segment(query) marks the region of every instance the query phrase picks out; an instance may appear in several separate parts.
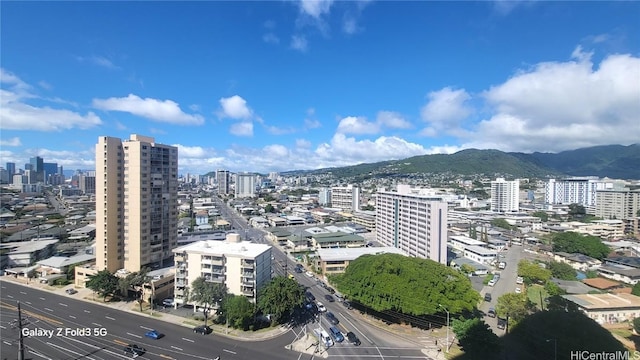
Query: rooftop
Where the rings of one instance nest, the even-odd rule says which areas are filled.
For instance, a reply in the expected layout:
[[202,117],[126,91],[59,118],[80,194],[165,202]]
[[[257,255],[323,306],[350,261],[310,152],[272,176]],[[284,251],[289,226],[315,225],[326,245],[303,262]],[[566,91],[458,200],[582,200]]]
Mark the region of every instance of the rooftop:
[[620,294],[591,294],[569,295],[563,295],[564,298],[578,305],[578,306],[587,310],[597,310],[631,308],[640,308],[640,297],[629,294],[622,293]]
[[394,247],[363,247],[359,248],[337,248],[317,249],[318,257],[324,261],[351,261],[363,255],[374,255],[388,253],[397,254],[406,256],[408,255],[401,250]]
[[620,285],[618,282],[602,278],[588,278],[583,280],[583,283],[592,287],[595,288],[599,289],[604,290],[619,286]]
[[253,258],[271,249],[271,246],[264,244],[257,244],[249,242],[234,242],[222,241],[204,240],[178,247],[173,250],[174,253],[180,253],[184,252],[191,253],[209,254],[216,255],[221,255]]

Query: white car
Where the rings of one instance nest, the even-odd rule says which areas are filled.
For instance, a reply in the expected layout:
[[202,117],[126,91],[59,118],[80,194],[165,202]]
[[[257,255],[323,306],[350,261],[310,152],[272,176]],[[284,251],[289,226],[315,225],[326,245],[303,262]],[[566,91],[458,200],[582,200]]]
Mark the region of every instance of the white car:
[[523,284],[523,277],[519,276],[516,279],[516,283],[519,285]]
[[520,287],[516,287],[515,290],[515,292],[516,294],[520,294],[522,291]]
[[314,276],[314,275],[311,271],[307,271],[305,272],[306,276],[310,277],[310,278]]
[[317,302],[316,304],[319,312],[326,312],[327,310],[325,306],[321,302]]
[[490,286],[494,286],[496,283],[496,281],[497,280],[493,279],[489,281],[487,285]]

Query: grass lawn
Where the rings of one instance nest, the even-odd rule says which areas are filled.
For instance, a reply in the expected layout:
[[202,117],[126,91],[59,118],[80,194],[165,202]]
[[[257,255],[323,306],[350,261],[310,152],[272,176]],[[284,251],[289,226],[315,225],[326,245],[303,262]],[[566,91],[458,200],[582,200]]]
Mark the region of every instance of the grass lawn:
[[529,300],[533,303],[540,309],[542,309],[541,298],[543,302],[549,295],[542,285],[533,284],[527,287],[527,296]]

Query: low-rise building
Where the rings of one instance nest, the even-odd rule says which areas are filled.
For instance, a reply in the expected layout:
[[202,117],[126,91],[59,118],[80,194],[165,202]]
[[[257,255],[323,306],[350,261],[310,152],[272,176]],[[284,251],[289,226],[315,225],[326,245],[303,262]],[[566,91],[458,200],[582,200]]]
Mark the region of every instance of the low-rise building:
[[314,248],[318,249],[325,248],[335,248],[358,247],[363,247],[367,242],[365,238],[361,236],[354,234],[349,234],[338,231],[339,232],[323,233],[315,234],[311,236],[311,244]]
[[640,297],[630,294],[590,294],[568,295],[563,295],[563,298],[573,303],[589,317],[599,323],[602,324],[616,323],[624,321],[631,321],[640,315]]
[[554,255],[554,261],[560,262],[568,264],[573,268],[580,271],[586,271],[597,267],[601,265],[601,261],[596,259],[580,253],[576,253],[556,252]]
[[318,269],[320,269],[322,274],[332,274],[343,273],[348,266],[350,262],[364,255],[375,255],[389,253],[407,256],[403,251],[394,247],[361,247],[359,248],[321,248],[317,250],[316,265]]
[[490,264],[494,262],[497,258],[497,251],[478,246],[467,246],[462,252],[463,256],[481,264]]

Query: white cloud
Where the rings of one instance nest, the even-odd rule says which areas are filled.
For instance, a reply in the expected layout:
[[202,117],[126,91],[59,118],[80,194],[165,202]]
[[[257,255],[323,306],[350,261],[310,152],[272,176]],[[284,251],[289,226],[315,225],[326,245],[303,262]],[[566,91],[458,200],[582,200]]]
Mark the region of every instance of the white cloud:
[[21,146],[22,144],[20,138],[16,137],[13,137],[13,138],[2,140],[0,140],[0,146],[9,147],[14,147]]
[[277,36],[273,33],[267,33],[263,35],[263,41],[267,43],[278,44],[280,41],[279,37]]
[[458,127],[460,122],[470,115],[473,110],[465,104],[472,98],[464,89],[454,90],[448,86],[438,91],[430,92],[427,96],[428,102],[421,110],[421,116],[423,120],[429,123],[436,130],[445,130]]
[[493,115],[479,123],[466,147],[495,148],[506,151],[558,151],[605,144],[626,144],[637,143],[640,138],[640,84],[640,58],[621,54],[608,56],[597,66],[578,48],[572,55],[578,61],[540,63],[531,69],[519,72],[502,84],[493,87],[484,93],[486,100],[496,110]]
[[118,69],[119,69],[119,67],[115,65],[112,61],[102,56],[93,55],[88,57],[78,56],[75,58],[80,62],[86,62],[102,67],[113,70]]
[[230,128],[230,133],[237,136],[241,136],[248,137],[253,136],[253,122],[249,121],[241,121],[243,122],[238,122],[231,125]]
[[313,129],[321,127],[322,125],[319,120],[313,119],[308,119],[308,118],[304,120],[304,123],[305,129]]
[[347,16],[343,19],[342,28],[343,32],[347,34],[355,34],[359,29],[357,24],[357,20],[355,18],[348,16]]
[[283,158],[289,156],[289,151],[285,146],[277,144],[272,144],[274,145],[268,145],[263,148],[263,153],[265,157],[272,158],[272,159]]
[[235,95],[228,98],[221,98],[219,102],[222,108],[221,116],[234,119],[248,119],[252,117],[252,110],[247,106],[247,102],[241,96]]
[[302,0],[299,2],[300,10],[301,12],[314,18],[319,18],[323,15],[329,13],[333,0]]
[[305,139],[296,139],[295,144],[296,148],[301,149],[310,149],[312,145],[311,142]]
[[302,52],[306,52],[308,49],[308,43],[304,35],[293,35],[291,40],[290,47],[294,49]]
[[36,107],[24,103],[13,101],[6,101],[5,93],[3,90],[2,99],[2,112],[0,112],[0,122],[4,130],[23,130],[46,131],[58,131],[76,128],[83,129],[88,129],[102,124],[101,119],[91,111],[84,115],[64,109],[55,109],[48,107]]
[[126,112],[152,120],[156,121],[181,125],[200,125],[204,123],[204,118],[200,115],[196,115],[187,114],[182,111],[177,103],[171,100],[159,100],[151,98],[142,98],[130,93],[127,97],[119,98],[112,97],[107,99],[93,99],[92,103],[95,108],[108,111],[117,111]]
[[276,135],[282,135],[294,133],[296,132],[296,129],[292,127],[283,127],[271,126],[269,125],[264,127],[269,134]]
[[47,82],[45,81],[39,81],[38,84],[40,87],[46,90],[52,90],[53,88],[53,86]]
[[178,149],[178,153],[181,161],[183,158],[196,158],[201,159],[206,157],[207,151],[203,148],[199,146],[187,146],[179,144],[174,144]]
[[337,133],[346,134],[374,134],[378,133],[380,129],[378,124],[371,122],[367,121],[365,117],[358,117],[350,116],[344,118],[340,120],[337,130],[336,129]]
[[388,111],[380,111],[377,115],[376,122],[382,126],[389,128],[398,129],[408,129],[412,127],[412,124],[405,119],[402,115],[396,112]]

